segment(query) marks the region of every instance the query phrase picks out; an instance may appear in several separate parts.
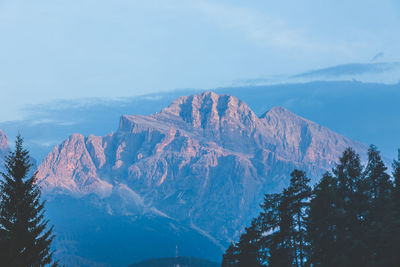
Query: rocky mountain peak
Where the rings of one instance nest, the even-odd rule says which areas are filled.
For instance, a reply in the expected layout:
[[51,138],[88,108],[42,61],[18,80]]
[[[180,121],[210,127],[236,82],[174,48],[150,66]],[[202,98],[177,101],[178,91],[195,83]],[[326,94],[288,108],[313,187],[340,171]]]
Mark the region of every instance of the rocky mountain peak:
[[8,139],[4,132],[0,130],[0,150],[7,150],[8,148]]
[[268,120],[272,118],[278,118],[282,120],[290,120],[303,121],[307,123],[314,123],[292,112],[286,108],[281,106],[274,106],[262,115],[259,117],[262,119],[266,119]]
[[253,121],[256,120],[256,116],[246,103],[230,95],[219,95],[213,92],[208,91],[200,94],[181,97],[172,102],[170,106],[162,110],[161,114],[163,115],[180,117],[184,121],[197,128],[202,128],[215,127],[216,124],[223,122],[231,122],[246,119]]
[[365,154],[366,146],[344,137],[318,124],[307,120],[281,107],[273,107],[260,118],[242,101],[232,96],[206,92],[201,94],[178,98],[168,107],[158,113],[146,116],[140,115],[126,115],[121,117],[120,125],[117,132],[103,137],[73,135],[49,154],[39,167],[38,178],[47,192],[62,191],[78,195],[96,194],[105,198],[116,194],[126,196],[127,190],[117,190],[123,183],[130,191],[127,204],[133,199],[150,206],[171,217],[188,222],[220,240],[233,237],[238,234],[237,230],[258,212],[258,206],[265,193],[274,191],[287,184],[290,172],[295,168],[303,169],[312,177],[318,177],[324,172],[331,169],[343,151],[348,147],[352,147],[358,152]]
[[55,147],[52,152],[48,154],[41,164],[38,169],[39,184],[44,188],[56,188],[58,192],[72,192],[78,195],[89,193],[95,193],[101,196],[108,195],[111,189],[111,185],[99,178],[97,174],[97,168],[100,162],[97,150],[96,141],[99,141],[93,136],[86,138],[80,134],[73,134],[60,145]]

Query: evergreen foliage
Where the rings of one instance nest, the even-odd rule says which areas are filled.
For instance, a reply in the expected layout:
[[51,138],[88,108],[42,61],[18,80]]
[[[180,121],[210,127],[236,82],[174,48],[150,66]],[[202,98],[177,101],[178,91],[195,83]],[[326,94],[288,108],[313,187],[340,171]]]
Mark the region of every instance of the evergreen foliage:
[[40,189],[35,183],[35,173],[31,178],[27,177],[31,167],[29,155],[27,150],[23,148],[23,141],[21,137],[17,135],[15,151],[11,152],[6,158],[5,165],[6,172],[2,174],[4,180],[1,181],[0,210],[0,261],[2,266],[17,267],[41,266],[50,265],[55,266],[58,264],[52,260],[54,251],[51,251],[51,244],[54,238],[52,233],[53,227],[47,228],[48,222],[44,217],[44,203],[40,199]]
[[365,189],[367,196],[367,204],[364,208],[366,228],[364,234],[366,244],[367,243],[369,255],[369,264],[376,266],[390,266],[390,260],[387,253],[390,249],[391,244],[386,241],[390,240],[391,230],[390,224],[392,219],[392,201],[393,185],[390,176],[387,172],[387,168],[384,164],[379,152],[376,147],[371,145],[368,152],[368,162],[364,172]]
[[392,165],[393,171],[392,173],[394,185],[392,195],[392,205],[390,206],[392,210],[391,214],[391,218],[389,224],[387,225],[388,229],[386,233],[390,235],[387,240],[387,246],[390,248],[385,252],[387,252],[386,257],[391,257],[391,264],[387,266],[400,266],[400,247],[399,243],[400,237],[400,148],[398,151],[398,157],[394,160]]
[[[309,184],[310,180],[302,170],[294,170],[291,174],[290,185],[278,194],[266,194],[258,217],[253,220],[251,226],[247,228],[237,244],[232,243],[224,256],[223,266],[275,266],[279,267],[334,266],[400,266],[400,246],[398,242],[400,238],[400,149],[398,157],[393,163],[392,177],[388,174],[387,169],[377,148],[371,145],[368,151],[368,160],[365,167],[361,165],[360,158],[353,149],[348,148],[344,151],[332,173],[326,172],[312,190]],[[248,265],[239,265],[244,262]]]
[[307,227],[310,252],[310,256],[309,260],[313,263],[313,266],[339,266],[338,259],[336,253],[339,248],[336,243],[337,237],[337,231],[338,217],[339,210],[337,209],[338,197],[338,181],[331,174],[327,172],[323,176],[320,182],[315,186],[310,203],[310,209]]
[[237,252],[238,250],[235,244],[233,243],[230,244],[230,245],[223,256],[222,263],[221,267],[234,266],[238,266],[237,257]]

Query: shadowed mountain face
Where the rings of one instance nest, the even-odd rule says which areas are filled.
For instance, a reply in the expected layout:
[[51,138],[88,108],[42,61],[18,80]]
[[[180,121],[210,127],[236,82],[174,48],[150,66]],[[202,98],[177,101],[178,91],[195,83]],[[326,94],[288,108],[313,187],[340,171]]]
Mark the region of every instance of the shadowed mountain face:
[[116,194],[127,200],[123,207],[118,207],[117,212],[127,213],[131,205],[141,206],[159,211],[168,216],[182,221],[222,242],[238,236],[240,230],[258,210],[258,205],[265,193],[277,190],[288,183],[288,175],[295,168],[305,169],[311,177],[316,177],[333,166],[344,149],[350,146],[364,155],[367,147],[337,134],[328,129],[298,116],[283,108],[275,107],[259,117],[243,102],[234,97],[207,92],[202,94],[179,98],[159,113],[147,116],[134,115],[122,116],[117,132],[101,137],[91,135],[87,137],[77,134],[71,136],[48,155],[39,167],[38,177],[44,190],[49,193],[62,193],[78,196],[95,194],[101,198],[108,198]]
[[175,220],[149,210],[145,211],[138,209],[133,213],[135,206],[128,209],[132,214],[121,215],[111,212],[115,205],[126,200],[115,197],[100,199],[93,195],[88,195],[79,199],[69,196],[59,195],[46,203],[46,216],[54,226],[56,237],[55,241],[56,257],[66,266],[88,267],[99,266],[125,267],[134,262],[154,257],[173,257],[176,253],[176,246],[180,255],[193,255],[218,261],[223,251],[207,237],[195,230]]

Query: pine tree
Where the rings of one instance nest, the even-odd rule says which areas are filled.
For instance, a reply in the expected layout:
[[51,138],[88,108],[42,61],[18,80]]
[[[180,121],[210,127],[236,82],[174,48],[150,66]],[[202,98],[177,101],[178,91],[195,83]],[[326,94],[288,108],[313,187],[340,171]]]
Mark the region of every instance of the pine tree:
[[392,176],[393,174],[394,186],[394,194],[399,200],[400,202],[400,148],[398,151],[398,155],[397,160],[394,160],[392,165],[393,171]]
[[236,267],[238,266],[238,262],[237,258],[238,248],[232,241],[230,245],[224,254],[223,256],[222,263],[221,267]]
[[309,199],[311,195],[311,187],[307,184],[309,184],[310,180],[306,175],[304,171],[299,170],[295,169],[291,174],[290,186],[289,186],[288,190],[290,198],[289,210],[292,217],[293,224],[291,232],[293,236],[293,240],[294,258],[296,266],[304,267],[304,265],[307,252],[306,235],[307,237],[307,217],[309,205]]
[[250,266],[255,267],[262,266],[262,259],[260,249],[261,233],[258,221],[258,218],[254,218],[252,222],[250,227],[246,228],[244,233],[241,236],[239,241],[237,245],[237,250],[238,254],[237,258],[238,266],[241,267],[246,267]]
[[393,187],[392,183],[391,183],[389,174],[386,173],[387,169],[380,155],[380,153],[374,145],[371,145],[368,151],[368,162],[364,172],[364,176],[367,183],[369,196],[370,199],[379,202],[376,204],[383,204],[378,201],[387,201],[390,197]]
[[364,204],[362,200],[364,199],[361,188],[363,183],[362,178],[362,168],[359,156],[352,148],[346,148],[333,171],[338,183],[338,196],[336,204],[337,210],[337,231],[336,240],[337,244],[336,259],[340,266],[368,266],[366,262],[370,251],[367,251],[367,246],[364,241],[364,232],[362,215]]
[[269,262],[271,257],[275,251],[274,249],[276,245],[276,239],[275,234],[279,229],[280,218],[279,209],[282,197],[282,194],[266,194],[264,197],[264,202],[260,206],[262,210],[258,218],[261,235],[260,248],[260,254],[263,263]]
[[[370,256],[369,262],[373,265],[378,266],[387,266],[386,261],[388,259],[385,255],[390,248],[387,241],[391,235],[390,223],[392,219],[391,212],[392,212],[391,201],[393,186],[389,174],[386,173],[387,169],[380,155],[380,153],[375,146],[371,145],[368,151],[368,162],[364,172],[364,188],[360,190],[366,195],[367,201],[364,202],[363,212],[361,214],[366,226],[364,234],[366,244],[367,243]],[[366,197],[362,196],[358,199],[362,201]]]
[[53,227],[47,228],[48,220],[44,220],[44,203],[40,199],[40,189],[35,183],[35,174],[29,178],[27,177],[31,167],[29,155],[27,150],[23,148],[23,141],[20,135],[17,135],[15,151],[12,152],[6,157],[5,164],[6,173],[1,173],[4,179],[1,183],[0,218],[0,237],[1,243],[0,260],[2,266],[19,267],[33,266],[58,265],[52,260],[54,251],[51,251],[51,244],[54,238],[52,233]]
[[290,267],[294,265],[294,258],[295,258],[293,246],[293,217],[290,211],[290,193],[288,189],[284,189],[282,194],[280,200],[278,208],[278,228],[275,232],[271,234],[270,251],[270,255],[268,261],[269,266],[286,267]]
[[262,266],[263,259],[261,252],[261,233],[262,233],[260,228],[259,217],[253,219],[250,227],[245,228],[245,232],[241,236],[239,241],[237,244],[231,243],[229,247],[223,256],[222,266],[239,267],[255,266],[253,267]]
[[392,168],[393,168],[392,177],[393,175],[394,186],[392,194],[392,200],[390,217],[389,226],[389,236],[386,241],[389,248],[386,251],[385,257],[390,260],[386,264],[386,266],[400,266],[400,247],[399,243],[400,237],[400,150],[399,148],[397,159],[393,161]]
[[337,225],[337,204],[338,200],[337,198],[338,194],[337,181],[330,173],[326,172],[319,183],[315,186],[310,204],[308,224],[308,239],[310,243],[310,251],[309,260],[312,266],[328,266],[340,266],[336,260],[338,248],[336,247]]

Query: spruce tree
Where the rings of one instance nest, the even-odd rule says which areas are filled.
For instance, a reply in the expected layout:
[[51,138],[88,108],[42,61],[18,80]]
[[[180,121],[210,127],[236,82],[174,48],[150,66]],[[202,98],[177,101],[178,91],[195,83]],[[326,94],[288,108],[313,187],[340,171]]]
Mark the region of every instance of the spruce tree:
[[367,184],[368,191],[369,195],[369,199],[378,203],[375,204],[384,204],[379,201],[387,201],[390,197],[393,187],[389,174],[387,174],[387,168],[384,163],[381,157],[380,153],[374,145],[370,145],[368,152],[368,162],[366,167],[364,171],[364,178]]
[[394,193],[395,197],[399,199],[400,202],[400,148],[398,151],[398,156],[396,161],[396,159],[394,160],[392,165],[393,171],[392,176],[393,174],[394,186]]
[[53,261],[53,254],[55,252],[51,250],[51,244],[54,238],[52,233],[53,227],[48,228],[48,221],[44,217],[44,203],[40,199],[40,189],[35,182],[35,174],[29,178],[28,176],[31,166],[30,159],[28,151],[23,148],[23,141],[20,135],[18,135],[16,141],[15,151],[13,151],[5,158],[5,173],[1,173],[4,180],[1,181],[0,218],[0,240],[1,244],[0,259],[2,266],[16,267],[39,266],[43,266],[51,264],[55,266],[58,264]]
[[255,267],[262,266],[262,259],[260,249],[261,236],[261,232],[259,227],[258,218],[254,218],[252,222],[250,227],[246,228],[244,233],[241,236],[239,241],[237,245],[237,254],[238,252],[237,261],[238,267],[246,267],[250,266]]
[[386,262],[386,266],[400,266],[400,247],[399,243],[400,237],[400,150],[399,148],[397,159],[394,160],[392,166],[393,170],[392,175],[394,183],[394,186],[392,194],[392,198],[391,211],[390,216],[391,216],[389,224],[389,236],[386,241],[389,248],[386,252],[386,258],[389,259],[389,262]]
[[336,240],[337,244],[336,259],[339,266],[367,266],[367,258],[370,252],[367,250],[367,246],[364,241],[365,230],[363,227],[363,220],[362,215],[364,204],[362,200],[363,196],[359,189],[362,188],[362,168],[359,156],[352,148],[347,148],[340,157],[339,162],[333,170],[333,172],[338,183],[338,197],[335,205],[337,208]]
[[308,224],[308,240],[310,243],[310,250],[309,261],[312,266],[320,267],[325,266],[339,266],[337,260],[336,262],[338,249],[336,244],[337,228],[337,220],[338,212],[337,208],[338,196],[337,180],[328,172],[326,172],[320,182],[314,188],[310,205]]
[[[393,187],[389,174],[387,173],[387,169],[380,155],[380,153],[375,146],[371,145],[368,151],[368,162],[364,171],[364,188],[360,190],[366,195],[367,201],[364,202],[363,212],[361,214],[366,228],[364,233],[365,241],[368,245],[369,257],[369,261],[372,265],[379,266],[387,266],[386,262],[388,259],[386,256],[387,252],[390,248],[390,244],[387,242],[391,235],[390,223],[393,219],[391,215],[392,211],[391,202]],[[361,201],[366,198],[361,195],[359,201]]]
[[230,246],[228,248],[224,254],[223,256],[222,263],[221,267],[237,267],[238,265],[238,261],[237,257],[238,249],[235,243],[231,242]]
[[306,175],[304,171],[299,170],[295,169],[291,174],[290,185],[288,189],[290,200],[289,208],[293,223],[292,227],[294,258],[296,266],[304,267],[307,251],[307,246],[306,242],[307,230],[307,218],[309,206],[309,199],[311,195],[311,188],[309,185],[310,179]]
[[278,229],[271,234],[270,251],[270,255],[268,261],[269,266],[286,267],[290,267],[294,265],[295,253],[294,255],[293,236],[293,217],[290,211],[290,194],[289,190],[285,188],[281,196],[278,208]]
[[262,263],[269,263],[268,266],[271,266],[271,257],[273,258],[277,251],[277,246],[279,241],[276,234],[279,234],[279,226],[281,222],[279,208],[281,204],[282,194],[266,194],[264,197],[264,202],[259,206],[263,209],[258,217],[258,221],[261,234],[260,237],[260,257]]

